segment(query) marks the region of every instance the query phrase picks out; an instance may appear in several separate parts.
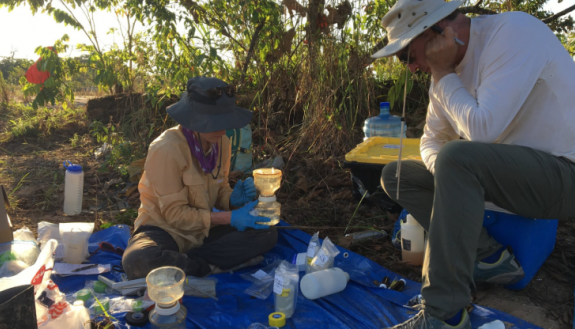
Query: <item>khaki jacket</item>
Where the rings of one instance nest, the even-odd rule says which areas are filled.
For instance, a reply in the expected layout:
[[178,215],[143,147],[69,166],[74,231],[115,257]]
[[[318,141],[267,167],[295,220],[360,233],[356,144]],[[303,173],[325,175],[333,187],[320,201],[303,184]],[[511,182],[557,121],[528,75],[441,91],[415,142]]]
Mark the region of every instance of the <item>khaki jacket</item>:
[[[229,139],[224,135],[220,146],[221,162],[221,168],[216,180],[210,175],[203,172],[199,163],[191,154],[187,141],[179,126],[164,131],[158,138],[151,143],[144,167],[144,172],[138,186],[141,200],[141,204],[135,224],[135,230],[141,225],[152,225],[157,226],[170,233],[179,246],[179,252],[184,253],[193,248],[203,244],[203,239],[208,236],[211,223],[210,212],[215,207],[221,210],[230,210],[229,201],[232,192],[228,180],[231,152]],[[218,173],[219,158],[212,174]]]

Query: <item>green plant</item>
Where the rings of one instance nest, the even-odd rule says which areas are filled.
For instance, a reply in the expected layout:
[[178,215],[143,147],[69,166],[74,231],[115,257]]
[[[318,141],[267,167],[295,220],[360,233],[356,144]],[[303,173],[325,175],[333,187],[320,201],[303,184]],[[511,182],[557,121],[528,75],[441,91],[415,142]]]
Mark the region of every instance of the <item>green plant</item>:
[[74,134],[73,138],[70,138],[71,147],[73,148],[77,147],[80,140],[80,138],[77,133],[74,133]]
[[8,194],[8,198],[10,202],[10,204],[15,205],[17,204],[14,194],[18,189],[22,187],[24,183],[26,178],[30,175],[30,173],[26,173],[19,181],[14,189]]

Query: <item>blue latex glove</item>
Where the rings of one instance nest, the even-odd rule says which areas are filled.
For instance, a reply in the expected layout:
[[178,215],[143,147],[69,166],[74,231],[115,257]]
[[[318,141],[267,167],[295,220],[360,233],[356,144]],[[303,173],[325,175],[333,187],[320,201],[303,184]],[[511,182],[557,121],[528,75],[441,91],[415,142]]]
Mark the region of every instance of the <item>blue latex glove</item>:
[[249,212],[256,207],[259,201],[258,200],[251,202],[239,209],[232,211],[231,218],[231,226],[236,227],[239,231],[243,231],[247,228],[262,229],[267,229],[271,226],[268,225],[256,224],[256,222],[267,222],[271,221],[269,217],[256,216],[250,215]]
[[244,191],[246,196],[248,200],[247,202],[254,200],[257,194],[257,192],[256,188],[254,184],[254,181],[252,177],[248,177],[243,183]]
[[237,182],[230,197],[230,205],[236,207],[242,207],[247,203],[253,200],[256,196],[256,189],[253,180],[254,179],[250,177],[244,181],[240,180]]

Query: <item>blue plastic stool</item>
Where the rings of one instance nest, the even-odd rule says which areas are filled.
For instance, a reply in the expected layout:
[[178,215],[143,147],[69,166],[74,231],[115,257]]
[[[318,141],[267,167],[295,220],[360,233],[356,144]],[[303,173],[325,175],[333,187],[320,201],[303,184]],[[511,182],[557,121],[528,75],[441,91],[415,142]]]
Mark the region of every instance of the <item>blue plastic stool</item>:
[[492,237],[501,244],[505,246],[510,245],[513,249],[514,254],[524,269],[525,276],[522,280],[515,284],[506,286],[506,288],[517,290],[523,289],[532,279],[553,250],[555,245],[558,224],[558,220],[551,220],[527,218],[512,214],[486,210],[484,217],[484,226]]
[[[489,234],[497,241],[504,246],[511,246],[516,257],[524,269],[525,277],[520,281],[512,285],[504,286],[513,290],[521,290],[530,282],[545,261],[554,249],[558,224],[558,220],[551,220],[527,218],[512,214],[489,210],[485,211],[483,225]],[[408,212],[404,209],[401,213],[394,229],[393,237],[399,229],[399,220],[406,218]]]

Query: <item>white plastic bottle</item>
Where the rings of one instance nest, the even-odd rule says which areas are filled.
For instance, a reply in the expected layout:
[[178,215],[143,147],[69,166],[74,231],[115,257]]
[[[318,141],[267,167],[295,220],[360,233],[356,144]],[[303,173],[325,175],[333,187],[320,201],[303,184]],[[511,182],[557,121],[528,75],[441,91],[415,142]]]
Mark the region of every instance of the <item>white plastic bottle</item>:
[[343,291],[346,287],[349,280],[349,274],[338,268],[331,268],[307,274],[303,277],[300,283],[300,289],[305,297],[311,300],[319,298]]
[[401,234],[402,256],[402,260],[414,265],[421,265],[423,262],[423,256],[425,248],[424,239],[424,229],[414,218],[411,214],[407,214],[406,222],[401,222]]
[[82,207],[83,188],[84,178],[84,174],[81,166],[76,164],[72,164],[68,161],[64,162],[64,167],[67,169],[65,175],[65,192],[64,205],[63,210],[66,215],[76,215],[82,212]]

